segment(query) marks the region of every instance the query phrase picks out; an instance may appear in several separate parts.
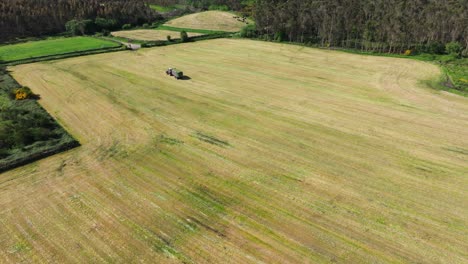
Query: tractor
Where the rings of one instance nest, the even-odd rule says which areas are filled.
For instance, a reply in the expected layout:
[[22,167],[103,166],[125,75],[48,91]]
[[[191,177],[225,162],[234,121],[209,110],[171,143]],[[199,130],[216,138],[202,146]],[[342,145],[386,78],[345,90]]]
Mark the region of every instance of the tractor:
[[175,77],[175,79],[179,79],[183,78],[183,72],[179,70],[178,70],[175,68],[170,68],[166,70],[166,73],[167,75]]

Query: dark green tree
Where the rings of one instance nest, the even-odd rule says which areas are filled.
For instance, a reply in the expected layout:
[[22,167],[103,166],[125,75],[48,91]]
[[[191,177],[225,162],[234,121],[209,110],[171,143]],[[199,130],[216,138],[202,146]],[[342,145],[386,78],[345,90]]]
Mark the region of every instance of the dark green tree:
[[97,28],[97,30],[101,31],[104,30],[109,30],[116,29],[116,27],[118,24],[117,20],[113,19],[109,19],[105,18],[97,17],[94,22]]
[[463,49],[463,48],[460,43],[453,41],[454,42],[447,43],[445,47],[446,52],[451,55],[458,56],[460,56]]
[[181,31],[180,33],[180,37],[182,42],[187,42],[188,40],[188,35],[186,31]]
[[[103,18],[107,20],[104,26],[109,26],[109,22],[117,21],[116,29],[126,23],[136,24],[140,25],[144,23],[157,21],[163,19],[160,15],[149,7],[146,0],[37,0],[2,0],[0,3],[0,42],[8,40],[12,40],[18,37],[24,37],[50,35],[63,32],[70,28],[65,27],[66,23],[73,20],[80,21],[90,19],[96,24],[96,18]],[[75,34],[82,34],[82,32],[76,24],[73,30]],[[93,27],[87,30],[93,31]]]
[[69,21],[65,25],[67,33],[74,36],[77,35],[84,35],[91,32],[93,25],[93,21],[88,19],[82,20],[78,20],[74,19]]

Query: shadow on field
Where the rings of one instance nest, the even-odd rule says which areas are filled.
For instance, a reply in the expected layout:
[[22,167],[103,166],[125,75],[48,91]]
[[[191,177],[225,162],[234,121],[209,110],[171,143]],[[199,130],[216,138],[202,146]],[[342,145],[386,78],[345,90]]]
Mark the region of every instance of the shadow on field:
[[184,75],[183,77],[178,80],[191,80],[191,77],[187,76]]

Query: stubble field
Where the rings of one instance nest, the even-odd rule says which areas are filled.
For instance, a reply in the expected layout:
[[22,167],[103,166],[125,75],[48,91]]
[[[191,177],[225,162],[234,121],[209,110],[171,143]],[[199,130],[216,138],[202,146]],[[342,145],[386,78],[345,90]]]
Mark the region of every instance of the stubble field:
[[181,28],[220,31],[233,32],[237,32],[247,25],[245,22],[252,24],[253,22],[252,20],[248,19],[244,22],[237,20],[239,19],[233,18],[237,15],[229,12],[219,11],[206,11],[204,12],[196,13],[187,15],[168,21],[165,26]]
[[[118,37],[122,37],[130,39],[140,40],[147,41],[163,41],[167,40],[167,36],[171,36],[171,39],[175,40],[176,39],[180,39],[180,32],[165,30],[142,29],[144,30],[136,30],[120,31],[112,32],[112,35]],[[189,37],[199,36],[204,34],[196,33],[187,33]]]
[[[468,98],[427,89],[421,81],[437,77],[441,72],[433,65],[411,60],[365,56],[254,41],[222,39],[118,53],[98,55],[12,67],[13,75],[21,83],[41,95],[40,103],[81,143],[82,147],[0,175],[0,260],[15,262],[120,262],[269,263],[466,263],[468,248]],[[190,78],[178,81],[165,75],[164,70],[169,67],[180,68]]]

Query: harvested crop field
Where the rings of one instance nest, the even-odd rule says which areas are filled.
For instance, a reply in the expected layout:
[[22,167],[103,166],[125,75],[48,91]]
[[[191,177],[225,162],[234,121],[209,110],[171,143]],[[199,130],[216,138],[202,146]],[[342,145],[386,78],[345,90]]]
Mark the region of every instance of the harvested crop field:
[[[247,24],[234,18],[234,14],[228,12],[218,11],[207,11],[203,12],[187,15],[169,21],[164,25],[168,26],[182,28],[197,29],[214,30],[230,32],[236,32],[241,30]],[[246,22],[253,23],[249,18]]]
[[[130,39],[140,40],[147,41],[163,41],[167,40],[167,35],[171,36],[171,39],[179,39],[180,37],[180,32],[164,30],[130,30],[126,31],[120,31],[112,32],[112,35],[118,37],[122,37]],[[187,33],[189,37],[199,36],[204,34],[196,33]]]
[[[176,45],[136,51],[97,55],[44,63],[17,66],[10,69],[19,82],[30,87],[42,97],[41,104],[81,143],[82,147],[3,174],[0,178],[0,261],[5,262],[111,262],[270,263],[466,263],[468,228],[468,98],[427,89],[421,81],[437,77],[441,71],[434,65],[411,60],[382,57],[372,57],[256,41],[223,39]],[[164,70],[170,66],[180,68],[188,76],[187,80],[176,80],[165,75]]]

